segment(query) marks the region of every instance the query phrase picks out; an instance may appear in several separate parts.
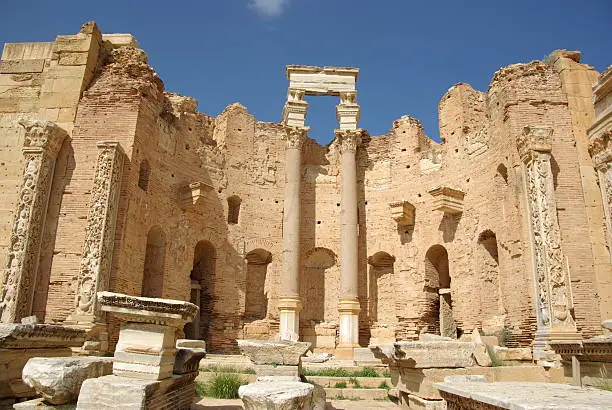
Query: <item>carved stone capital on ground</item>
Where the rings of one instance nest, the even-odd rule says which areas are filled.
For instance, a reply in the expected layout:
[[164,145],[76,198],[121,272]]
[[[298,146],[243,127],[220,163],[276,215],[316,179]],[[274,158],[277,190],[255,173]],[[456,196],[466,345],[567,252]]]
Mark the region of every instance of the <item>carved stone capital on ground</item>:
[[38,120],[20,119],[18,122],[26,131],[23,147],[24,154],[37,152],[41,153],[45,153],[52,157],[56,157],[67,134],[66,131],[53,122],[49,121]]
[[525,126],[522,133],[517,139],[517,147],[520,156],[524,163],[528,163],[535,158],[535,153],[550,153],[552,149],[552,139],[553,131],[552,127],[546,126]]
[[362,129],[345,129],[341,130],[337,129],[334,131],[339,143],[340,151],[342,153],[349,152],[356,153],[357,147],[361,144],[363,131]]
[[307,133],[310,127],[301,127],[285,125],[283,127],[285,134],[283,138],[286,142],[287,149],[301,149],[305,140],[307,137]]
[[179,328],[194,318],[198,310],[197,306],[191,303],[177,300],[143,297],[130,296],[124,294],[109,292],[98,292],[97,295],[102,311],[111,312],[116,316],[127,321],[141,323],[151,323]]

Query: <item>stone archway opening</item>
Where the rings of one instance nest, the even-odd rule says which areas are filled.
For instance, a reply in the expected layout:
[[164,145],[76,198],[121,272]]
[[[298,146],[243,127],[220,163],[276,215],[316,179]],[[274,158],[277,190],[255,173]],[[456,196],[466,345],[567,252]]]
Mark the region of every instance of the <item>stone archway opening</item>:
[[191,289],[190,302],[195,304],[201,308],[193,321],[185,325],[185,334],[187,338],[206,340],[210,350],[210,340],[211,322],[214,310],[214,289],[216,265],[216,249],[209,241],[203,240],[197,243],[194,252],[193,267],[190,275],[191,285]]
[[453,308],[451,292],[451,280],[447,250],[441,245],[435,245],[429,248],[425,256],[425,271],[427,299],[429,303],[428,318],[428,331],[448,337],[457,338],[457,327],[453,317]]

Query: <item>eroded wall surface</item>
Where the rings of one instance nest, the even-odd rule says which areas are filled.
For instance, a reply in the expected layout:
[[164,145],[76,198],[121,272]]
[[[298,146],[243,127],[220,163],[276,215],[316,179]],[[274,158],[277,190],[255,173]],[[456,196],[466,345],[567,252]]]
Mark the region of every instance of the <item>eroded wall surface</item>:
[[[0,262],[6,267],[22,175],[23,129],[16,123],[19,117],[53,120],[70,134],[56,160],[36,278],[36,294],[32,312],[46,322],[70,322],[77,298],[90,208],[97,206],[91,195],[100,140],[118,142],[125,154],[107,288],[115,292],[196,301],[201,307],[199,323],[185,329],[189,336],[206,339],[212,352],[234,352],[236,337],[266,338],[278,331],[282,249],[283,198],[285,183],[285,129],[278,124],[259,122],[237,102],[215,117],[198,112],[196,100],[168,92],[131,36],[101,35],[94,25],[88,25],[76,36],[60,36],[52,43],[7,44],[0,65],[0,147],[1,163]],[[422,331],[438,333],[444,328],[502,334],[509,346],[529,346],[536,327],[531,234],[528,221],[523,166],[518,154],[516,140],[526,126],[550,126],[553,130],[552,164],[562,247],[570,274],[573,312],[579,329],[586,338],[599,333],[599,322],[610,315],[610,257],[606,242],[601,194],[588,150],[586,130],[595,117],[588,93],[597,74],[573,55],[556,53],[548,64],[538,61],[506,67],[496,72],[486,93],[460,83],[450,88],[439,103],[440,145],[426,137],[418,120],[405,116],[395,121],[388,133],[376,137],[365,134],[358,150],[360,343],[365,346],[371,341],[415,339]],[[305,307],[301,315],[300,334],[323,348],[333,348],[337,330],[340,269],[340,151],[336,141],[325,147],[309,138],[302,149],[300,293]],[[438,211],[437,199],[429,192],[438,186],[463,192],[460,213]],[[405,200],[414,207],[414,223],[402,224],[393,219],[390,204]],[[117,322],[107,317],[111,341],[117,337]]]

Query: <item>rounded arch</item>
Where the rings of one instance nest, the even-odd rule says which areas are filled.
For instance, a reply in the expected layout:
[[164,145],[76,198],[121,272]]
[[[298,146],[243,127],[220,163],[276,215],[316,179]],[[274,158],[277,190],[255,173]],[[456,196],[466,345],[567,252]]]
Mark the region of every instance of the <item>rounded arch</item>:
[[141,292],[142,296],[151,297],[162,297],[163,293],[163,288],[165,264],[165,258],[166,238],[165,234],[159,225],[155,225],[148,231],[145,253],[143,278]]
[[194,249],[193,268],[190,277],[193,280],[202,281],[209,275],[214,275],[216,258],[216,248],[209,240],[201,240],[196,245]]
[[368,263],[373,266],[378,267],[388,267],[392,266],[395,262],[396,258],[388,253],[383,251],[378,251],[368,258]]
[[333,266],[337,264],[337,258],[334,252],[327,248],[320,247],[316,247],[308,251],[305,255],[305,266],[325,269]]
[[266,265],[272,261],[272,254],[271,252],[261,248],[257,248],[248,252],[245,256],[245,258],[248,264],[259,265]]
[[450,284],[451,280],[449,271],[448,252],[444,246],[437,244],[430,247],[425,254],[425,277],[427,286],[433,288],[450,288]]
[[140,163],[138,181],[138,187],[145,191],[148,191],[150,175],[150,165],[148,159],[143,159]]

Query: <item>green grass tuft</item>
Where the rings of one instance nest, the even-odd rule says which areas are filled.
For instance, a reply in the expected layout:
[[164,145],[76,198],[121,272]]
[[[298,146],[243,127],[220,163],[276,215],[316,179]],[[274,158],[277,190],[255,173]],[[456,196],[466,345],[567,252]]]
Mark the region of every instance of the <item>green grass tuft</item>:
[[390,388],[390,387],[387,383],[386,381],[383,381],[379,386],[378,388],[383,389],[389,390]]
[[[304,369],[302,373],[306,376],[315,376],[338,377],[354,378],[357,377],[381,377],[377,370],[371,367],[364,367],[363,369],[355,371],[349,371],[345,369],[340,368],[310,369]],[[387,372],[382,375],[384,377],[390,377]]]
[[251,374],[255,374],[255,369],[250,369],[238,368],[233,366],[225,365],[221,366],[213,365],[206,366],[200,367],[199,371],[202,372],[225,373],[230,373]]
[[345,382],[337,382],[334,387],[337,388],[347,388],[347,383]]
[[214,376],[208,383],[204,384],[200,382],[196,382],[196,394],[199,396],[205,396],[226,399],[235,399],[239,398],[238,394],[238,390],[241,385],[248,384],[241,379],[237,374],[219,373]]

